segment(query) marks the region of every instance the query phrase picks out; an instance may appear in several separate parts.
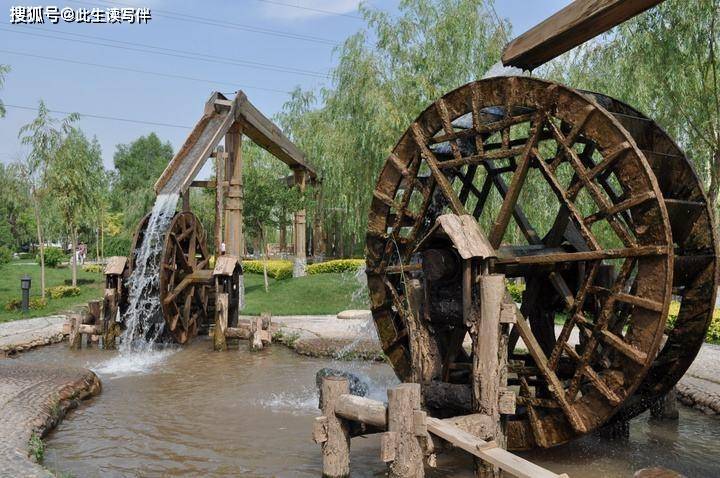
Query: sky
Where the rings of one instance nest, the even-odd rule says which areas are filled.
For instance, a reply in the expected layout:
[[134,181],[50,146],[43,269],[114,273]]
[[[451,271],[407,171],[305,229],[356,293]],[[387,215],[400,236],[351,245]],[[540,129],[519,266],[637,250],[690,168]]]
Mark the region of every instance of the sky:
[[[0,120],[0,162],[10,163],[26,152],[17,137],[19,128],[34,118],[41,98],[51,110],[82,113],[79,125],[89,137],[95,136],[100,142],[106,167],[111,168],[116,145],[126,143],[154,131],[177,150],[201,115],[205,102],[213,91],[231,93],[241,88],[253,103],[269,118],[279,111],[291,90],[298,86],[308,89],[328,84],[327,74],[337,59],[332,49],[365,25],[356,10],[360,0],[169,0],[67,0],[61,3],[41,3],[0,0],[0,63],[12,67],[0,96],[7,109],[7,116]],[[44,5],[78,8],[133,6],[150,8],[152,17],[148,24],[88,24],[66,23],[35,25],[10,25],[11,6]],[[496,0],[496,9],[499,16],[510,20],[515,34],[521,33],[568,4],[571,0]],[[370,5],[393,14],[397,8],[398,0],[370,0]],[[90,115],[139,121],[147,124],[98,118]]]

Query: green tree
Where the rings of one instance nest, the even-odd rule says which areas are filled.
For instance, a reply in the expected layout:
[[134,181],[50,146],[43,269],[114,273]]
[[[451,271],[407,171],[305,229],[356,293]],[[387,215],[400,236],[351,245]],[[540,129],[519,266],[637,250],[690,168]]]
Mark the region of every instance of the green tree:
[[27,212],[31,209],[31,203],[27,189],[20,174],[19,168],[15,164],[7,165],[0,163],[0,244],[16,251],[21,245],[26,244],[32,240],[32,234],[33,222],[32,215]]
[[269,158],[267,154],[258,147],[244,147],[244,155],[248,165],[243,171],[244,193],[244,222],[247,233],[258,240],[259,247],[264,261],[264,281],[265,291],[268,292],[267,259],[267,230],[271,228],[277,228],[281,222],[282,215],[297,211],[304,206],[304,198],[297,187],[287,188],[283,181],[283,173],[276,168],[277,159]]
[[124,212],[126,230],[131,231],[142,216],[150,210],[154,202],[155,195],[153,185],[173,156],[173,149],[169,142],[163,143],[154,132],[147,136],[143,136],[129,144],[118,145],[114,157],[115,172],[113,179],[110,203],[113,211]]
[[101,185],[104,174],[100,147],[96,138],[90,143],[81,130],[73,128],[58,151],[54,159],[50,164],[47,173],[47,182],[52,191],[59,210],[69,234],[72,245],[71,263],[72,267],[72,285],[77,286],[77,264],[78,228],[85,224],[95,224],[98,216],[98,204],[101,199],[102,190]]
[[41,273],[41,285],[42,297],[45,298],[45,269],[44,256],[45,238],[43,232],[43,220],[47,217],[43,208],[43,202],[47,189],[45,183],[48,168],[54,159],[64,140],[72,128],[72,123],[79,119],[79,114],[73,113],[61,120],[53,119],[42,99],[39,104],[38,115],[33,121],[21,127],[18,135],[22,143],[30,147],[30,151],[18,165],[20,173],[29,191],[33,206],[37,240],[39,245]]
[[720,189],[720,95],[718,46],[720,42],[720,0],[669,0],[619,27],[573,54],[560,59],[550,68],[551,72],[573,86],[607,93],[629,103],[647,114],[668,130],[680,143],[693,161],[708,190],[709,200],[717,214]]
[[323,209],[313,211],[327,218],[328,211],[333,211],[341,233],[336,239],[342,245],[346,238],[352,243],[356,237],[363,237],[366,228],[367,212],[380,168],[397,140],[410,123],[428,104],[449,91],[482,76],[499,59],[508,25],[497,25],[489,11],[493,0],[401,0],[398,15],[389,16],[384,12],[366,6],[360,7],[368,27],[349,37],[338,50],[338,64],[333,70],[331,87],[315,92],[296,90],[277,119],[311,161],[323,172]]
[[[5,75],[10,71],[10,67],[8,65],[4,65],[0,64],[0,90],[4,85],[5,79]],[[4,117],[6,113],[6,109],[1,99],[0,101],[0,118]]]

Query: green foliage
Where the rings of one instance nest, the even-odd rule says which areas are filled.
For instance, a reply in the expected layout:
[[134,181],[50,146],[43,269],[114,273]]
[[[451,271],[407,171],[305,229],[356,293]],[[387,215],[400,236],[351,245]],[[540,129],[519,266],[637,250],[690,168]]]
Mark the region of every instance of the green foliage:
[[[45,265],[49,267],[57,268],[61,265],[63,261],[67,260],[67,256],[61,249],[53,247],[45,248],[44,253]],[[38,263],[40,260],[39,253],[36,257]]]
[[28,442],[28,450],[30,454],[34,459],[37,463],[42,463],[44,456],[44,443],[39,435],[33,432]]
[[364,237],[369,206],[380,169],[391,149],[414,118],[433,101],[442,95],[470,81],[478,79],[499,59],[509,25],[497,26],[490,9],[493,0],[404,0],[399,3],[397,16],[363,5],[360,10],[368,26],[347,39],[338,50],[338,62],[332,73],[332,86],[313,92],[296,90],[277,119],[299,147],[323,172],[323,201],[309,212],[309,222],[317,215],[323,218],[328,231],[339,231],[344,239]]
[[327,273],[334,273],[355,272],[360,268],[365,266],[365,259],[340,259],[338,260],[334,260],[312,264],[307,267],[307,271],[308,275],[322,274]]
[[120,236],[112,237],[106,237],[104,247],[105,257],[118,256],[127,256],[130,251],[132,240],[131,238],[124,235]]
[[80,295],[80,287],[68,286],[62,285],[48,288],[48,293],[52,299],[59,299],[59,298],[76,296]]
[[100,264],[87,264],[83,265],[82,270],[86,272],[97,273],[103,273],[104,271],[104,267]]
[[[30,310],[41,310],[45,308],[48,304],[47,300],[40,297],[30,297],[28,305]],[[17,311],[21,310],[22,306],[22,298],[12,298],[6,302],[4,307],[6,311]]]
[[[111,210],[117,212],[124,212],[125,230],[132,230],[136,224],[151,208],[154,202],[155,195],[153,189],[153,185],[173,156],[173,149],[169,142],[163,143],[154,132],[147,136],[143,136],[129,144],[118,145],[114,157],[115,174],[112,180],[112,191],[110,197]],[[126,250],[122,255],[128,254]]]
[[[717,344],[720,343],[720,309],[714,309],[713,316],[708,331],[704,341]],[[680,303],[676,301],[672,301],[668,313],[667,328],[673,328],[677,320],[680,309]]]
[[[293,268],[292,262],[283,260],[267,260],[267,270],[268,276],[277,280],[282,280],[292,278]],[[242,265],[244,273],[255,274],[263,274],[263,260],[251,260],[249,261],[243,261]]]
[[12,259],[13,255],[12,251],[8,248],[4,246],[0,245],[0,265],[9,263]]
[[7,165],[0,163],[0,245],[16,250],[22,245],[32,241],[34,233],[34,223],[28,189],[21,175],[20,168],[15,164]]
[[506,288],[515,302],[517,303],[521,303],[524,290],[525,290],[525,284],[518,284],[513,281],[506,281]]
[[[4,65],[0,64],[0,87],[1,89],[4,85],[5,79],[5,75],[10,71],[10,67],[8,65]],[[4,117],[6,113],[6,109],[1,99],[0,101],[0,118]]]
[[272,341],[282,344],[288,347],[293,348],[300,337],[300,333],[295,331],[291,332],[287,332],[282,328],[275,332],[272,337]]

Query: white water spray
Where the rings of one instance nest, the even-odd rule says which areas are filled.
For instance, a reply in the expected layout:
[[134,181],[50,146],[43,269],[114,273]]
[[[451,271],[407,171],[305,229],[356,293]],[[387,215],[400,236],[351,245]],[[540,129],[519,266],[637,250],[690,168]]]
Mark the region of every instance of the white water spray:
[[[147,352],[162,334],[164,323],[160,320],[159,285],[160,259],[165,235],[170,222],[174,215],[179,195],[175,194],[161,194],[157,197],[135,260],[134,269],[128,281],[128,289],[129,304],[124,318],[126,327],[121,340],[120,351],[123,355],[129,352]],[[155,324],[154,331],[150,328]]]

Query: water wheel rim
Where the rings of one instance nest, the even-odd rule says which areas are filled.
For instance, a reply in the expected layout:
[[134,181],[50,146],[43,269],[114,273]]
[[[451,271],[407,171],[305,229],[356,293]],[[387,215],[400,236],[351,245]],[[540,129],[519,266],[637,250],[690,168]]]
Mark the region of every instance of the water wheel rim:
[[[665,180],[657,179],[665,199],[703,204],[700,211],[694,211],[692,219],[687,219],[694,226],[679,233],[684,237],[677,239],[678,232],[671,214],[670,219],[675,243],[682,243],[676,250],[674,281],[674,293],[682,298],[675,323],[668,327],[667,338],[640,387],[614,419],[627,420],[643,412],[658,398],[668,393],[689,368],[703,344],[714,313],[717,291],[720,280],[720,262],[718,258],[718,238],[714,215],[694,165],[672,137],[656,122],[630,105],[604,94],[587,91],[622,122],[626,120],[628,125],[627,129],[644,152],[657,176],[663,173],[663,169],[671,171],[664,174]],[[683,274],[677,257],[702,256],[706,263],[692,274]],[[631,126],[637,119],[642,120],[642,129]]]
[[[609,370],[622,372],[624,382],[617,389],[622,396],[612,404],[604,403],[599,391],[590,391],[559,413],[547,408],[532,424],[527,413],[510,422],[508,428],[508,446],[513,449],[556,445],[597,427],[617,412],[623,400],[632,394],[649,368],[659,348],[671,293],[673,256],[670,251],[671,239],[668,217],[657,182],[644,156],[618,121],[599,105],[576,91],[556,84],[530,78],[502,77],[471,83],[449,93],[426,109],[401,138],[383,167],[372,201],[367,234],[367,271],[373,315],[385,352],[398,375],[405,381],[411,376],[410,354],[407,344],[407,332],[397,295],[386,273],[392,265],[394,251],[401,255],[410,250],[419,233],[432,224],[424,216],[432,205],[446,202],[454,213],[463,213],[469,196],[461,185],[459,195],[441,171],[451,167],[459,171],[455,178],[464,175],[470,168],[461,151],[460,136],[452,122],[469,113],[474,118],[467,141],[483,136],[479,133],[493,123],[486,118],[488,109],[501,107],[513,117],[528,115],[528,122],[534,118],[541,134],[550,129],[557,139],[571,136],[592,138],[603,160],[613,158],[606,168],[623,176],[620,182],[629,198],[638,199],[643,192],[642,206],[633,205],[633,223],[644,227],[632,230],[635,242],[641,246],[657,246],[659,253],[651,258],[641,257],[626,260],[625,274],[629,276],[636,267],[646,274],[634,279],[639,291],[650,294],[653,301],[642,303],[655,309],[636,311],[637,305],[633,305],[629,328],[624,339],[633,344],[634,361],[618,357],[626,370]],[[508,209],[513,209],[512,203],[500,219],[489,233],[490,241],[499,246],[507,224]],[[437,161],[430,145],[448,142],[448,159]],[[423,189],[420,210],[413,215],[404,209],[411,203],[414,192]],[[501,134],[502,149],[510,150],[512,124],[499,128],[510,132]],[[578,131],[558,131],[562,124],[551,126],[555,119],[578,127]],[[407,216],[412,218],[408,242],[400,236]],[[431,172],[424,184],[418,178],[418,171],[425,165]],[[548,177],[547,158],[537,160],[537,166]],[[528,167],[527,151],[521,148],[525,155],[521,160],[524,170]],[[588,219],[578,214],[577,229]],[[439,186],[443,200],[437,200],[434,194]],[[606,303],[615,303],[618,295],[614,293]],[[564,148],[567,158],[575,158],[568,148]],[[632,327],[643,322],[644,328]],[[519,169],[516,163],[513,177]],[[657,280],[650,280],[650,272]],[[571,428],[567,422],[575,420]]]
[[164,239],[163,250],[160,261],[160,303],[167,331],[177,343],[184,344],[198,333],[198,322],[206,320],[207,301],[201,301],[197,296],[199,290],[206,288],[204,284],[194,284],[177,291],[184,278],[197,271],[206,268],[209,256],[206,249],[204,231],[201,223],[192,212],[184,211],[175,215],[169,226]]

